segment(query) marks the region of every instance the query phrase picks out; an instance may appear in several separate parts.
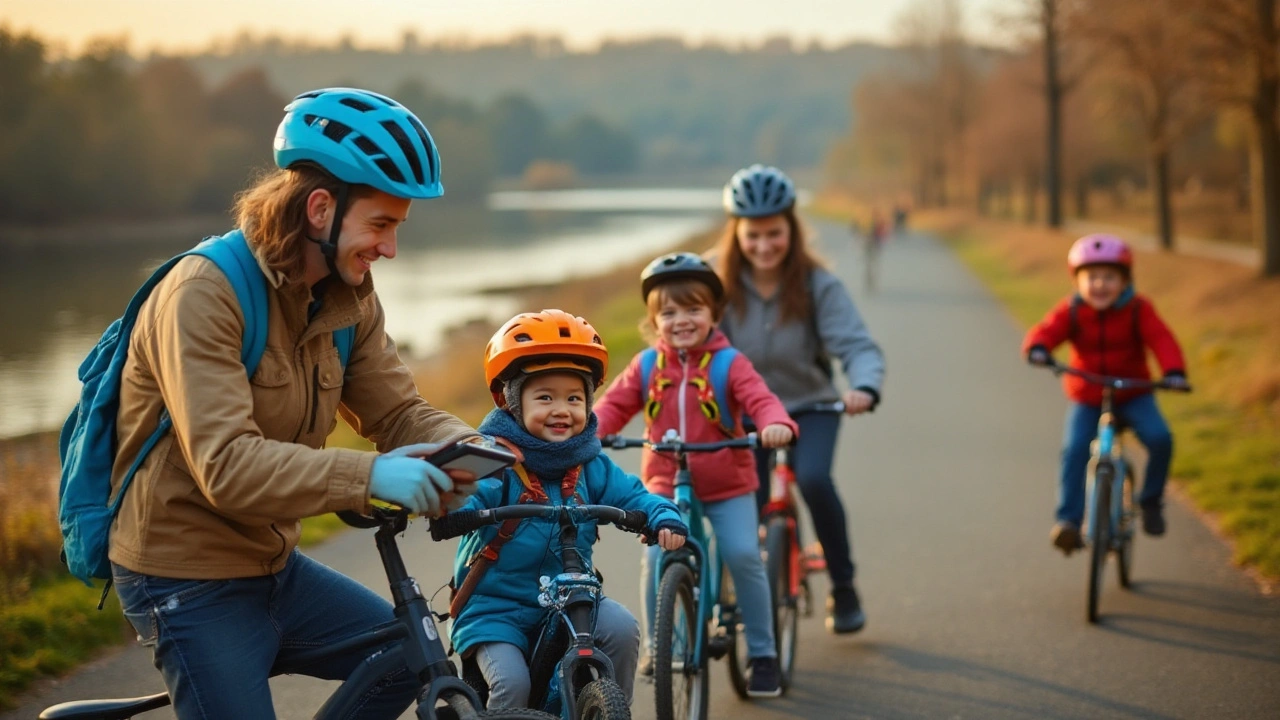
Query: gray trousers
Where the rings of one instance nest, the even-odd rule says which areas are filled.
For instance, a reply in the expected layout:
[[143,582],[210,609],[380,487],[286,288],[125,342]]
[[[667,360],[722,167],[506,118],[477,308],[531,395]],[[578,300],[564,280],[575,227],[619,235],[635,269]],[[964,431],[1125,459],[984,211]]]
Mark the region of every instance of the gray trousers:
[[[494,642],[477,645],[475,656],[477,663],[490,689],[487,709],[520,708],[526,707],[531,688],[528,660],[518,646],[507,643]],[[616,680],[630,704],[632,698],[640,640],[639,626],[635,617],[622,605],[608,598],[603,598],[599,607],[595,636],[596,643],[613,664]]]

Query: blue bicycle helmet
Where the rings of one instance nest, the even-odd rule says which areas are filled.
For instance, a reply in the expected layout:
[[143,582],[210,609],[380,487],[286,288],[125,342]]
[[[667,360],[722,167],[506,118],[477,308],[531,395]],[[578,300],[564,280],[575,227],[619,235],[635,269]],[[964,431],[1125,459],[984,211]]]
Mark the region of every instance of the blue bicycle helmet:
[[274,156],[277,167],[287,168],[298,162],[314,162],[345,183],[368,185],[396,197],[411,199],[429,199],[443,195],[444,189],[440,181],[440,160],[436,146],[424,125],[412,112],[391,98],[365,90],[345,88],[327,88],[300,94],[285,108],[286,115],[278,127],[274,142]]
[[786,174],[774,167],[755,164],[735,173],[723,190],[723,204],[727,214],[737,217],[759,218],[778,214],[786,211],[794,205],[796,197],[794,185]]

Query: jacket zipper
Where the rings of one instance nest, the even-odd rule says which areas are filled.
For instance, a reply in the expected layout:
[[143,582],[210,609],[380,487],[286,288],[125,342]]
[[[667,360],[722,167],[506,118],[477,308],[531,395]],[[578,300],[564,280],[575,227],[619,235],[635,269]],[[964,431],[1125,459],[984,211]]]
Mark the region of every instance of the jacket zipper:
[[686,431],[686,395],[688,380],[688,358],[686,350],[679,350],[678,355],[680,359],[682,368],[682,377],[678,397],[679,429],[681,439],[687,442],[689,441]]
[[313,365],[312,388],[311,407],[310,420],[308,428],[308,434],[314,433],[318,411],[319,389],[319,364]]

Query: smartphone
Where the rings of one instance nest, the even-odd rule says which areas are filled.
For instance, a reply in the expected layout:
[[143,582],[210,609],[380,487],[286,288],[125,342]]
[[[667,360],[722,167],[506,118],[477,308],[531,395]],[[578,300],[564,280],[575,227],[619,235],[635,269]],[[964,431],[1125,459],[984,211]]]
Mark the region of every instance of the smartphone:
[[516,462],[516,456],[504,448],[483,444],[459,442],[445,446],[426,458],[437,467],[448,470],[450,469],[463,470],[474,473],[478,479],[493,476]]

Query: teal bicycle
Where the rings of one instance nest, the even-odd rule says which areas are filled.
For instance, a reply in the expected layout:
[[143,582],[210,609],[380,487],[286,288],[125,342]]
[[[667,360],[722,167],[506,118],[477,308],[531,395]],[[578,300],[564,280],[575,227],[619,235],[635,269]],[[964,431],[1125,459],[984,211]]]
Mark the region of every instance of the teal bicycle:
[[1166,390],[1190,392],[1190,387],[1169,385],[1165,380],[1157,381],[1106,376],[1088,372],[1050,362],[1048,366],[1056,375],[1069,374],[1102,387],[1103,397],[1097,437],[1091,447],[1092,452],[1086,477],[1086,527],[1084,536],[1090,551],[1090,562],[1087,603],[1087,618],[1090,623],[1097,623],[1099,599],[1104,582],[1107,557],[1112,553],[1116,556],[1119,585],[1123,588],[1129,588],[1134,560],[1134,540],[1139,511],[1137,490],[1132,463],[1125,454],[1122,433],[1125,428],[1113,411],[1113,397],[1116,390],[1137,389]]
[[645,447],[674,458],[678,466],[674,488],[675,502],[690,533],[683,548],[662,554],[661,564],[653,573],[659,579],[655,614],[653,664],[657,720],[705,720],[708,716],[710,689],[709,660],[728,657],[730,679],[739,696],[746,697],[748,660],[735,638],[743,629],[732,580],[717,551],[700,503],[694,493],[686,454],[693,452],[711,452],[727,448],[757,448],[757,434],[710,443],[684,443],[673,429],[659,442],[609,435],[601,444],[616,449]]

